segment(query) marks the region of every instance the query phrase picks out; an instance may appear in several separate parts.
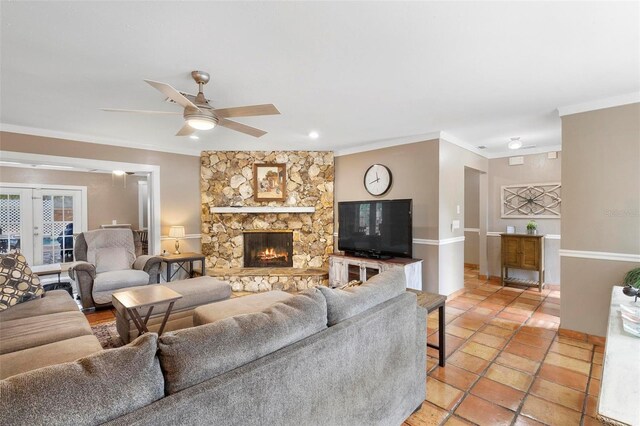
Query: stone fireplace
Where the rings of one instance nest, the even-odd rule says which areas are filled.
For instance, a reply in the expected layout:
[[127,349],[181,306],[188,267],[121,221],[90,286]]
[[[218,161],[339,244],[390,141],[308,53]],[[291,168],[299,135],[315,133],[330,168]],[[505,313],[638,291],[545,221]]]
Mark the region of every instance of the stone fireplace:
[[[333,153],[325,151],[202,151],[201,158],[202,241],[202,252],[206,257],[206,267],[209,274],[231,282],[234,291],[265,291],[273,289],[302,289],[325,283],[329,254],[333,253],[334,162]],[[286,201],[257,202],[254,198],[254,186],[253,165],[262,163],[286,163]],[[287,230],[289,243],[286,253],[259,250],[254,253],[254,259],[249,262],[245,256],[247,240],[252,240],[257,231],[276,234]],[[267,210],[249,211],[252,207]],[[276,265],[265,265],[275,260]],[[286,256],[287,266],[283,265]]]
[[243,233],[244,247],[243,253],[244,263],[244,267],[293,267],[293,232],[285,230],[283,231],[252,231]]

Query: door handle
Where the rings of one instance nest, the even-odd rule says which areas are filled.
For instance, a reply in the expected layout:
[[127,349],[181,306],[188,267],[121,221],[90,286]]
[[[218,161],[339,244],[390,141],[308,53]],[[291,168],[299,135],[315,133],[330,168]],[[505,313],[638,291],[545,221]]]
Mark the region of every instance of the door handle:
[[33,232],[35,233],[32,235],[36,236],[41,235],[37,232]]

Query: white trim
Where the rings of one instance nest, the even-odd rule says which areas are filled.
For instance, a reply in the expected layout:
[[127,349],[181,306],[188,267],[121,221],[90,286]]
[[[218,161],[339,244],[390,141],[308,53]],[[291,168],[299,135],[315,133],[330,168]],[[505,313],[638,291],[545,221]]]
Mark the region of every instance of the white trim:
[[558,113],[560,117],[585,112],[636,103],[640,103],[640,92],[632,92],[626,94],[605,98],[590,101],[576,104],[558,107]]
[[59,131],[2,123],[0,123],[0,131],[44,137],[99,144],[146,150],[163,152],[200,157],[201,149],[197,148],[187,149],[184,144],[180,144],[181,149],[163,147],[151,143],[147,144],[136,141],[132,141],[113,138],[102,137]]
[[484,156],[489,159],[494,159],[511,157],[516,156],[524,156],[542,154],[550,152],[561,152],[563,147],[559,144],[554,144],[556,145],[544,146],[529,149],[509,150],[492,153],[486,153]]
[[[141,229],[147,229],[149,224],[148,222],[149,214],[149,192],[148,183],[146,180],[138,181],[138,228]],[[145,228],[143,225],[145,221],[144,214],[144,204],[146,204],[147,210],[147,227]],[[142,197],[141,187],[145,187],[146,197]]]
[[313,213],[316,211],[315,207],[298,207],[276,206],[249,206],[245,207],[210,207],[210,213],[236,214],[257,213]]
[[455,237],[444,239],[439,240],[427,239],[421,239],[413,238],[413,244],[430,245],[438,246],[450,244],[460,242],[465,242],[465,236],[461,236],[459,237]]
[[463,228],[464,232],[470,232],[479,233],[480,231],[480,229],[478,228]]
[[0,150],[0,157],[5,161],[11,161],[44,162],[48,164],[64,165],[68,165],[76,167],[85,167],[88,161],[98,169],[149,172],[149,193],[151,206],[150,210],[149,243],[149,253],[161,253],[160,238],[160,166],[145,164],[110,161],[87,158],[67,157],[8,151],[4,151]]
[[440,132],[440,139],[458,146],[462,148],[472,152],[483,157],[488,158],[486,153],[474,146],[456,137],[445,132]]
[[[544,234],[545,239],[554,240],[560,240],[561,238],[561,234]],[[492,232],[487,232],[486,236],[493,237],[500,237],[502,233],[506,233],[504,232],[500,232],[490,231]]]
[[[200,239],[202,236],[202,234],[186,234],[184,237],[180,238],[179,239],[179,240],[190,239]],[[171,240],[175,240],[175,238],[174,237],[170,237],[167,235],[162,235],[160,239],[161,239],[161,241]]]
[[559,253],[561,257],[568,257],[589,259],[602,260],[617,261],[632,262],[636,262],[640,263],[640,254],[619,253],[609,252],[585,251],[576,250],[560,249]]
[[347,155],[381,149],[396,146],[416,143],[430,140],[439,139],[441,136],[441,132],[432,132],[413,136],[388,139],[355,146],[334,150],[334,157]]

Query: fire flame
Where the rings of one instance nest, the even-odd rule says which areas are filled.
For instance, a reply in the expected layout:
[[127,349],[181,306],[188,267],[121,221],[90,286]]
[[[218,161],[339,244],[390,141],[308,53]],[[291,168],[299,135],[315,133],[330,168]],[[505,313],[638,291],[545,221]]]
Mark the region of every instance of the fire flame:
[[258,253],[257,257],[262,260],[271,260],[279,258],[284,258],[285,261],[288,260],[288,253],[284,252],[278,254],[274,248],[267,248],[263,251]]

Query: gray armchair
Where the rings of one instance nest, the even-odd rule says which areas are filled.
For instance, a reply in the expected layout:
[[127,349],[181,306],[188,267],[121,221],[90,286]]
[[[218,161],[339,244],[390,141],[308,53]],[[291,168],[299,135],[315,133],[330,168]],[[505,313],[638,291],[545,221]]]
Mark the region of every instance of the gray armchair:
[[[136,286],[158,283],[160,279],[161,258],[156,256],[141,255],[142,249],[139,233],[131,231],[133,236],[133,243],[134,247],[129,249],[134,251],[136,258],[130,269],[114,270],[102,272],[96,272],[96,265],[88,262],[87,257],[88,248],[84,233],[78,234],[74,246],[74,251],[76,262],[69,268],[69,275],[77,284],[83,309],[108,307],[112,305],[111,300],[111,294],[117,291]],[[106,229],[91,232],[114,232]]]

